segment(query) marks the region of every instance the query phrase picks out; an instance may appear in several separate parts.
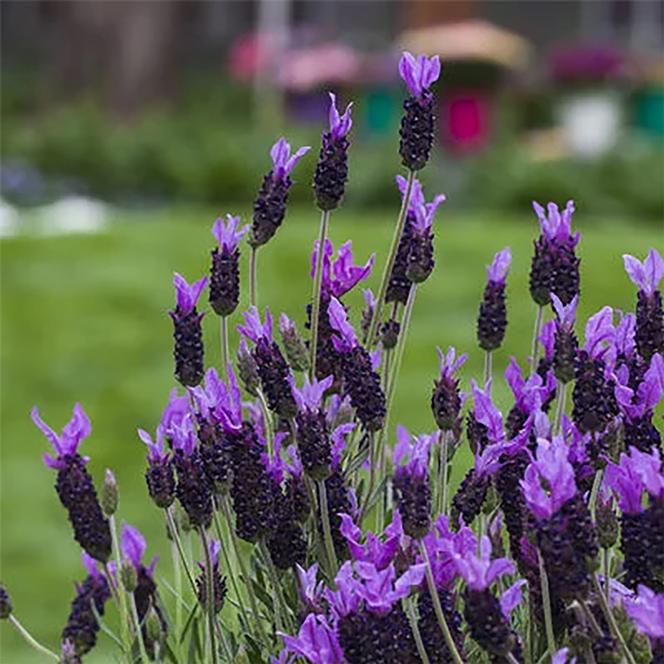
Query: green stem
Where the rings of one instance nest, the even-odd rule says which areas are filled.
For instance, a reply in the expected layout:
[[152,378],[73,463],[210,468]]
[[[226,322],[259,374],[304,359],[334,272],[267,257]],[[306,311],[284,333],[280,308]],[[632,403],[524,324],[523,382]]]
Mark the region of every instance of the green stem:
[[272,458],[273,452],[272,418],[266,399],[261,389],[258,389],[257,392],[261,410],[263,415],[265,433],[268,455]]
[[129,601],[129,605],[136,631],[136,637],[138,642],[141,659],[142,662],[149,664],[150,660],[148,656],[143,637],[140,620],[138,614],[134,594],[133,592],[128,592]]
[[605,583],[604,588],[606,601],[609,602],[610,596],[610,551],[607,547],[602,550],[602,559],[603,571]]
[[278,631],[283,631],[287,628],[284,620],[287,615],[287,606],[283,596],[280,582],[274,565],[264,540],[262,538],[258,544],[259,550],[268,571],[272,583],[274,596],[275,600],[273,604],[275,616],[275,625]]
[[564,385],[561,381],[558,381],[557,386],[557,397],[554,430],[557,434],[561,432],[562,423],[562,419],[565,409],[567,386],[566,382]]
[[391,245],[387,260],[385,264],[377,297],[375,306],[367,336],[367,342],[368,348],[372,346],[376,337],[376,333],[380,319],[383,303],[396,257],[398,247],[401,239],[407,216],[407,212],[415,178],[415,174],[412,170],[408,172],[406,190],[402,200],[402,203],[395,227]]
[[8,620],[30,647],[42,654],[49,657],[57,662],[60,662],[60,657],[56,654],[38,642],[22,624],[17,619],[14,614],[10,614]]
[[[625,657],[630,664],[636,664],[636,660],[629,649],[625,640],[616,622],[607,600],[601,589],[595,574],[593,574],[592,579],[593,585],[601,607],[612,634],[618,641]],[[608,587],[609,580],[607,576],[605,581]]]
[[376,444],[374,432],[368,432],[369,442],[369,482],[362,505],[360,510],[360,514],[358,523],[361,525],[367,511],[370,499],[374,489],[376,478]]
[[249,271],[250,297],[250,304],[253,306],[257,306],[257,259],[258,247],[252,245],[250,250]]
[[[379,447],[379,460],[378,469],[380,480],[386,476],[385,468],[386,462],[386,449],[387,445],[385,437],[381,434],[377,442]],[[389,379],[391,360],[393,354],[391,349],[385,350],[385,360],[383,382],[383,389],[387,390]],[[378,509],[377,524],[383,524],[385,511],[386,512],[387,492],[383,492],[382,496],[378,503]]]
[[535,372],[537,368],[539,349],[539,337],[543,320],[543,316],[544,310],[542,305],[538,305],[533,335],[531,350],[532,365],[531,366],[531,373]]
[[328,561],[330,585],[335,589],[335,583],[334,579],[338,569],[338,565],[331,532],[326,489],[324,480],[318,480],[319,496],[319,501],[321,517],[322,522],[326,555]]
[[[120,616],[120,634],[121,640],[125,649],[129,650],[129,640],[127,616],[127,608],[124,594],[120,588],[116,587],[116,594],[115,598],[118,604],[118,608]],[[112,540],[112,547],[118,573],[121,568],[121,563],[120,548],[117,533],[117,529],[114,515],[109,515],[109,523]],[[109,585],[112,589],[115,585],[111,576],[107,573]]]
[[178,638],[180,634],[180,630],[182,625],[182,576],[181,569],[178,558],[178,551],[174,539],[172,539],[170,548],[173,567],[174,579],[174,588],[176,597],[175,610],[175,623],[176,645],[178,645]]
[[311,338],[310,351],[310,377],[312,381],[316,379],[316,368],[319,316],[320,316],[320,301],[322,282],[322,269],[325,241],[331,212],[328,210],[321,212],[320,230],[319,234],[317,258],[314,274],[314,280],[312,298]]
[[199,527],[199,535],[204,553],[205,567],[207,615],[208,619],[208,640],[210,656],[210,661],[214,664],[218,661],[216,644],[215,617],[214,572],[206,534],[204,528]]
[[484,384],[485,386],[492,376],[492,351],[485,351],[484,374]]
[[172,506],[165,510],[169,530],[176,544],[182,565],[184,567],[187,578],[195,596],[197,595],[197,589],[195,581],[188,564],[188,559],[184,550],[175,521],[172,512]]
[[228,316],[220,316],[220,344],[222,367],[223,372],[225,376],[230,356],[228,333]]
[[538,550],[538,556],[540,580],[545,627],[548,654],[552,657],[556,650],[555,638],[554,634],[552,617],[547,573],[545,568],[543,558]]
[[440,603],[440,599],[437,591],[429,557],[424,544],[421,540],[419,544],[421,554],[425,564],[426,577],[429,591],[433,601],[435,614],[442,633],[448,650],[455,664],[463,664],[463,661],[458,651],[450,631]]
[[228,526],[236,558],[240,566],[240,571],[246,586],[250,605],[262,642],[265,644],[269,643],[263,625],[261,621],[257,603],[251,583],[251,577],[250,577],[233,527],[233,523],[227,497],[222,495],[221,502],[222,510]]
[[596,511],[596,506],[599,490],[603,477],[603,469],[601,469],[596,472],[590,494],[588,506],[593,521],[595,521]]
[[414,638],[419,656],[422,664],[431,664],[425,648],[419,628],[413,604],[406,598],[403,603],[411,628],[412,633]]
[[437,491],[436,514],[446,514],[447,486],[447,463],[449,439],[450,431],[441,431],[441,439],[438,448],[438,474]]

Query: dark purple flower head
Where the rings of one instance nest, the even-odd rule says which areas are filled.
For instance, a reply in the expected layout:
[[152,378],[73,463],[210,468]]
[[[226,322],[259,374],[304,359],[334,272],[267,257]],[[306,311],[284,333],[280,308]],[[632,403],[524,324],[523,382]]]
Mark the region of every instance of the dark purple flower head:
[[638,631],[646,635],[654,642],[659,642],[664,643],[664,593],[656,593],[648,587],[644,585],[639,585],[637,593],[635,597],[627,599],[623,604],[628,615],[635,623]]
[[359,344],[352,326],[349,322],[346,310],[336,297],[331,297],[328,307],[328,314],[330,325],[336,334],[332,337],[332,341],[336,350],[342,353],[348,353]]
[[585,344],[584,349],[592,359],[600,359],[612,351],[612,347],[615,336],[615,328],[613,324],[613,308],[606,306],[588,319],[585,330]]
[[268,308],[265,309],[265,323],[261,322],[260,314],[256,306],[252,305],[249,310],[243,313],[244,325],[238,325],[237,330],[248,339],[256,343],[261,339],[263,339],[270,343],[273,341],[273,323],[271,314]]
[[[121,549],[123,558],[127,561],[139,572],[143,566],[142,560],[147,548],[146,541],[142,533],[136,528],[126,523],[122,526],[121,541]],[[157,562],[156,556],[147,568],[147,572],[151,575],[153,572]]]
[[[352,241],[347,241],[339,247],[336,259],[332,259],[334,252],[334,247],[330,239],[325,239],[322,263],[322,286],[323,292],[328,293],[338,298],[345,294],[360,282],[370,275],[375,259],[375,254],[372,254],[363,266],[354,264],[352,252]],[[319,244],[316,240],[311,257],[311,277],[314,277],[318,255]]]
[[329,92],[330,101],[329,118],[330,133],[333,139],[338,140],[347,136],[352,126],[351,110],[353,105],[352,102],[347,105],[346,109],[341,116],[336,106],[336,94]]
[[646,492],[654,498],[664,498],[664,476],[659,450],[655,449],[649,454],[641,451],[632,446],[627,454],[621,453],[618,465],[610,461],[605,470],[605,480],[609,487],[613,490],[621,510],[627,513],[640,513],[643,509],[643,497]]
[[173,284],[176,290],[176,310],[169,312],[173,318],[176,314],[182,316],[188,314],[194,310],[202,292],[206,286],[209,278],[206,275],[199,280],[190,284],[178,273],[174,273]]
[[487,428],[487,435],[490,441],[494,443],[499,443],[503,441],[505,437],[502,414],[493,403],[490,393],[491,391],[491,381],[488,381],[483,391],[473,379],[471,383],[474,402],[474,416],[476,420]]
[[565,243],[572,237],[572,246],[576,245],[580,237],[579,232],[572,236],[571,231],[571,227],[572,217],[575,210],[574,203],[570,199],[562,213],[554,202],[549,203],[546,209],[538,203],[533,201],[533,208],[539,220],[542,235],[551,243],[559,245]]
[[491,263],[487,268],[487,277],[488,281],[498,284],[504,284],[511,265],[512,256],[510,247],[506,247],[506,248],[496,253]]
[[552,441],[542,438],[538,439],[536,458],[530,463],[525,472],[524,478],[520,483],[525,501],[533,515],[539,520],[548,519],[558,512],[562,505],[572,498],[577,492],[574,469],[568,458],[568,447],[562,437],[555,437]]
[[404,534],[399,510],[394,510],[392,520],[385,529],[382,535],[383,539],[371,532],[367,532],[364,544],[362,542],[362,531],[355,523],[350,515],[343,513],[339,515],[341,519],[340,532],[347,542],[353,561],[372,563],[379,571],[385,569],[393,560],[399,550]]
[[295,153],[291,155],[291,147],[283,136],[272,147],[270,153],[273,163],[273,175],[275,179],[282,180],[289,176],[298,162],[311,148],[307,146],[299,148]]
[[551,301],[557,317],[557,322],[559,327],[568,331],[573,329],[575,321],[578,302],[578,295],[575,295],[569,304],[564,305],[555,293],[551,293]]
[[217,218],[212,227],[212,234],[216,239],[221,250],[231,253],[236,250],[240,240],[245,234],[249,232],[249,224],[239,228],[240,221],[240,217],[227,214],[225,222],[222,218]]
[[629,378],[629,372],[621,371],[616,372],[617,383],[615,389],[615,395],[619,406],[631,421],[641,418],[655,408],[664,394],[664,358],[658,353],[653,356],[649,366],[635,392],[628,384]]
[[[64,467],[63,457],[77,455],[79,445],[91,432],[91,422],[80,404],[76,403],[73,409],[72,417],[58,436],[41,418],[36,405],[31,412],[31,417],[36,426],[40,429],[50,443],[57,454],[53,456],[48,453],[44,453],[43,458],[45,464],[51,469],[60,469]],[[88,461],[90,457],[83,457],[84,464]]]
[[623,258],[625,270],[632,281],[646,296],[651,296],[654,292],[658,290],[659,283],[664,275],[664,260],[660,254],[654,249],[650,249],[647,256],[643,262],[628,254],[623,255]]
[[[431,202],[427,203],[423,191],[421,184],[416,178],[413,183],[408,206],[408,211],[411,216],[411,227],[420,234],[428,233],[432,226],[435,215],[439,206],[446,200],[446,196],[442,194],[436,195]],[[403,198],[407,190],[407,180],[402,176],[397,174],[396,181],[399,189]]]
[[413,479],[422,479],[427,476],[429,456],[431,445],[435,441],[437,434],[423,435],[412,437],[404,426],[398,425],[396,430],[397,442],[394,448],[393,457],[393,462],[395,466],[395,477],[400,477],[405,475]]
[[430,58],[423,54],[418,56],[417,58],[408,52],[404,52],[399,62],[399,74],[407,86],[411,95],[415,97],[421,96],[423,92],[427,91],[434,82],[439,78],[441,66],[439,56],[434,56]]
[[295,380],[291,375],[290,381],[292,392],[299,409],[302,410],[307,410],[313,413],[320,410],[323,398],[326,391],[330,388],[334,381],[334,376],[329,376],[322,381],[315,380],[311,383],[307,377],[304,378],[303,386],[299,389],[295,384]]
[[307,617],[302,624],[297,637],[279,633],[283,640],[287,651],[305,659],[313,664],[342,664],[344,660],[343,653],[339,644],[334,630],[329,625],[325,617],[311,613]]
[[[463,552],[453,549],[453,558],[459,574],[466,582],[470,589],[477,591],[482,591],[487,589],[501,576],[515,573],[515,564],[506,558],[491,558],[492,547],[489,537],[483,535],[479,542],[479,555],[475,553],[477,546],[470,550],[464,546]],[[471,538],[469,533],[466,538]]]

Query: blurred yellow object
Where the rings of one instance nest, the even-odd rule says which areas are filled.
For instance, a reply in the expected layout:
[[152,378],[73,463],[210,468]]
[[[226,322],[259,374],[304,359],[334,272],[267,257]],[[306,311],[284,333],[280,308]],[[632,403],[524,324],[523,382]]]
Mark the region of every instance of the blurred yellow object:
[[521,36],[480,19],[460,22],[440,25],[403,32],[397,40],[398,46],[414,53],[425,53],[429,55],[439,55],[444,61],[463,60],[474,60],[488,62],[512,69],[523,69],[527,66],[532,49],[530,43]]

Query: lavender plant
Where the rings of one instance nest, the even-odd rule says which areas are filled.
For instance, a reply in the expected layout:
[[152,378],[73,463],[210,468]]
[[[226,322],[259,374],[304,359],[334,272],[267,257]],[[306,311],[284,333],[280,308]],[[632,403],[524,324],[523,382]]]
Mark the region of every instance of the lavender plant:
[[[43,459],[57,473],[56,492],[68,515],[87,573],[77,586],[59,645],[52,650],[38,642],[18,620],[7,589],[0,585],[0,613],[40,655],[62,663],[80,663],[102,638],[122,662],[253,662],[334,664],[486,662],[533,663],[664,662],[664,473],[656,407],[664,393],[663,325],[660,287],[664,261],[654,248],[643,262],[625,255],[625,269],[638,288],[636,312],[618,314],[608,305],[588,319],[582,346],[576,336],[580,265],[571,225],[574,206],[534,205],[540,225],[530,272],[530,292],[538,308],[530,355],[511,359],[503,377],[514,398],[505,417],[493,400],[491,354],[503,342],[508,320],[506,281],[512,257],[509,247],[498,252],[489,266],[477,323],[478,352],[485,353],[485,375],[466,386],[460,371],[468,355],[449,347],[432,366],[432,431],[412,436],[398,421],[393,402],[416,293],[435,267],[432,222],[443,195],[428,202],[415,173],[426,166],[433,143],[433,89],[441,69],[437,58],[404,54],[399,69],[408,89],[398,148],[407,177],[397,176],[402,204],[378,292],[364,291],[365,310],[355,312],[343,298],[371,273],[375,256],[356,266],[349,241],[335,251],[326,234],[331,210],[340,208],[347,181],[351,104],[341,115],[331,94],[330,125],[324,133],[313,186],[322,221],[312,254],[312,301],[303,305],[304,321],[279,316],[280,345],[274,336],[271,310],[257,308],[256,250],[273,238],[285,215],[292,170],[309,148],[293,153],[283,137],[271,149],[273,164],[256,199],[251,229],[230,215],[215,222],[208,302],[220,319],[221,369],[205,366],[200,301],[208,277],[191,284],[175,273],[174,376],[181,387],[172,391],[153,435],[139,428],[138,437],[147,447],[145,481],[154,519],[162,521],[171,544],[172,574],[142,562],[148,545],[140,531],[126,524],[117,532],[118,485],[108,470],[99,497],[79,445],[91,434],[91,424],[81,405],[59,435],[33,409],[32,419],[55,449]],[[458,487],[450,487],[450,470],[466,444],[474,460]],[[240,280],[239,243],[247,233],[250,250],[248,298]],[[237,353],[228,348],[228,323],[244,303]]]

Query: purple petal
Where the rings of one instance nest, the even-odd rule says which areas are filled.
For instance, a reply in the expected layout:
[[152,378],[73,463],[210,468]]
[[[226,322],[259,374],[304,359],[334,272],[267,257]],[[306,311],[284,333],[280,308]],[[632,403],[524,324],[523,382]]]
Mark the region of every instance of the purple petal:
[[331,91],[329,94],[330,100],[329,119],[330,131],[333,137],[338,140],[345,137],[349,132],[352,126],[352,120],[351,116],[352,102],[348,104],[344,113],[341,117],[336,107],[336,97]]
[[343,306],[336,297],[331,297],[328,307],[328,316],[331,327],[340,335],[342,343],[342,348],[347,352],[358,344],[353,328],[348,321],[347,312]]
[[586,325],[585,334],[585,349],[593,359],[600,357],[606,351],[608,344],[612,344],[615,334],[615,329],[613,325],[613,308],[606,306],[589,318]]
[[487,267],[487,276],[489,281],[501,284],[504,283],[509,270],[512,258],[511,249],[508,247],[496,253],[491,264]]
[[234,252],[238,245],[240,240],[249,230],[249,224],[238,230],[240,221],[240,217],[227,214],[225,223],[220,217],[215,221],[212,228],[212,234],[217,240],[220,248],[224,249],[228,252]]
[[655,292],[658,288],[659,283],[664,275],[664,260],[660,254],[653,248],[651,248],[643,264],[644,271],[647,287],[647,293],[650,295]]
[[39,428],[50,443],[58,455],[62,454],[59,438],[53,429],[49,426],[41,419],[37,406],[34,406],[31,412],[31,418],[36,426]]
[[135,568],[140,568],[141,561],[147,547],[145,539],[138,529],[126,523],[122,526],[121,541],[121,549],[124,557],[130,561]]

